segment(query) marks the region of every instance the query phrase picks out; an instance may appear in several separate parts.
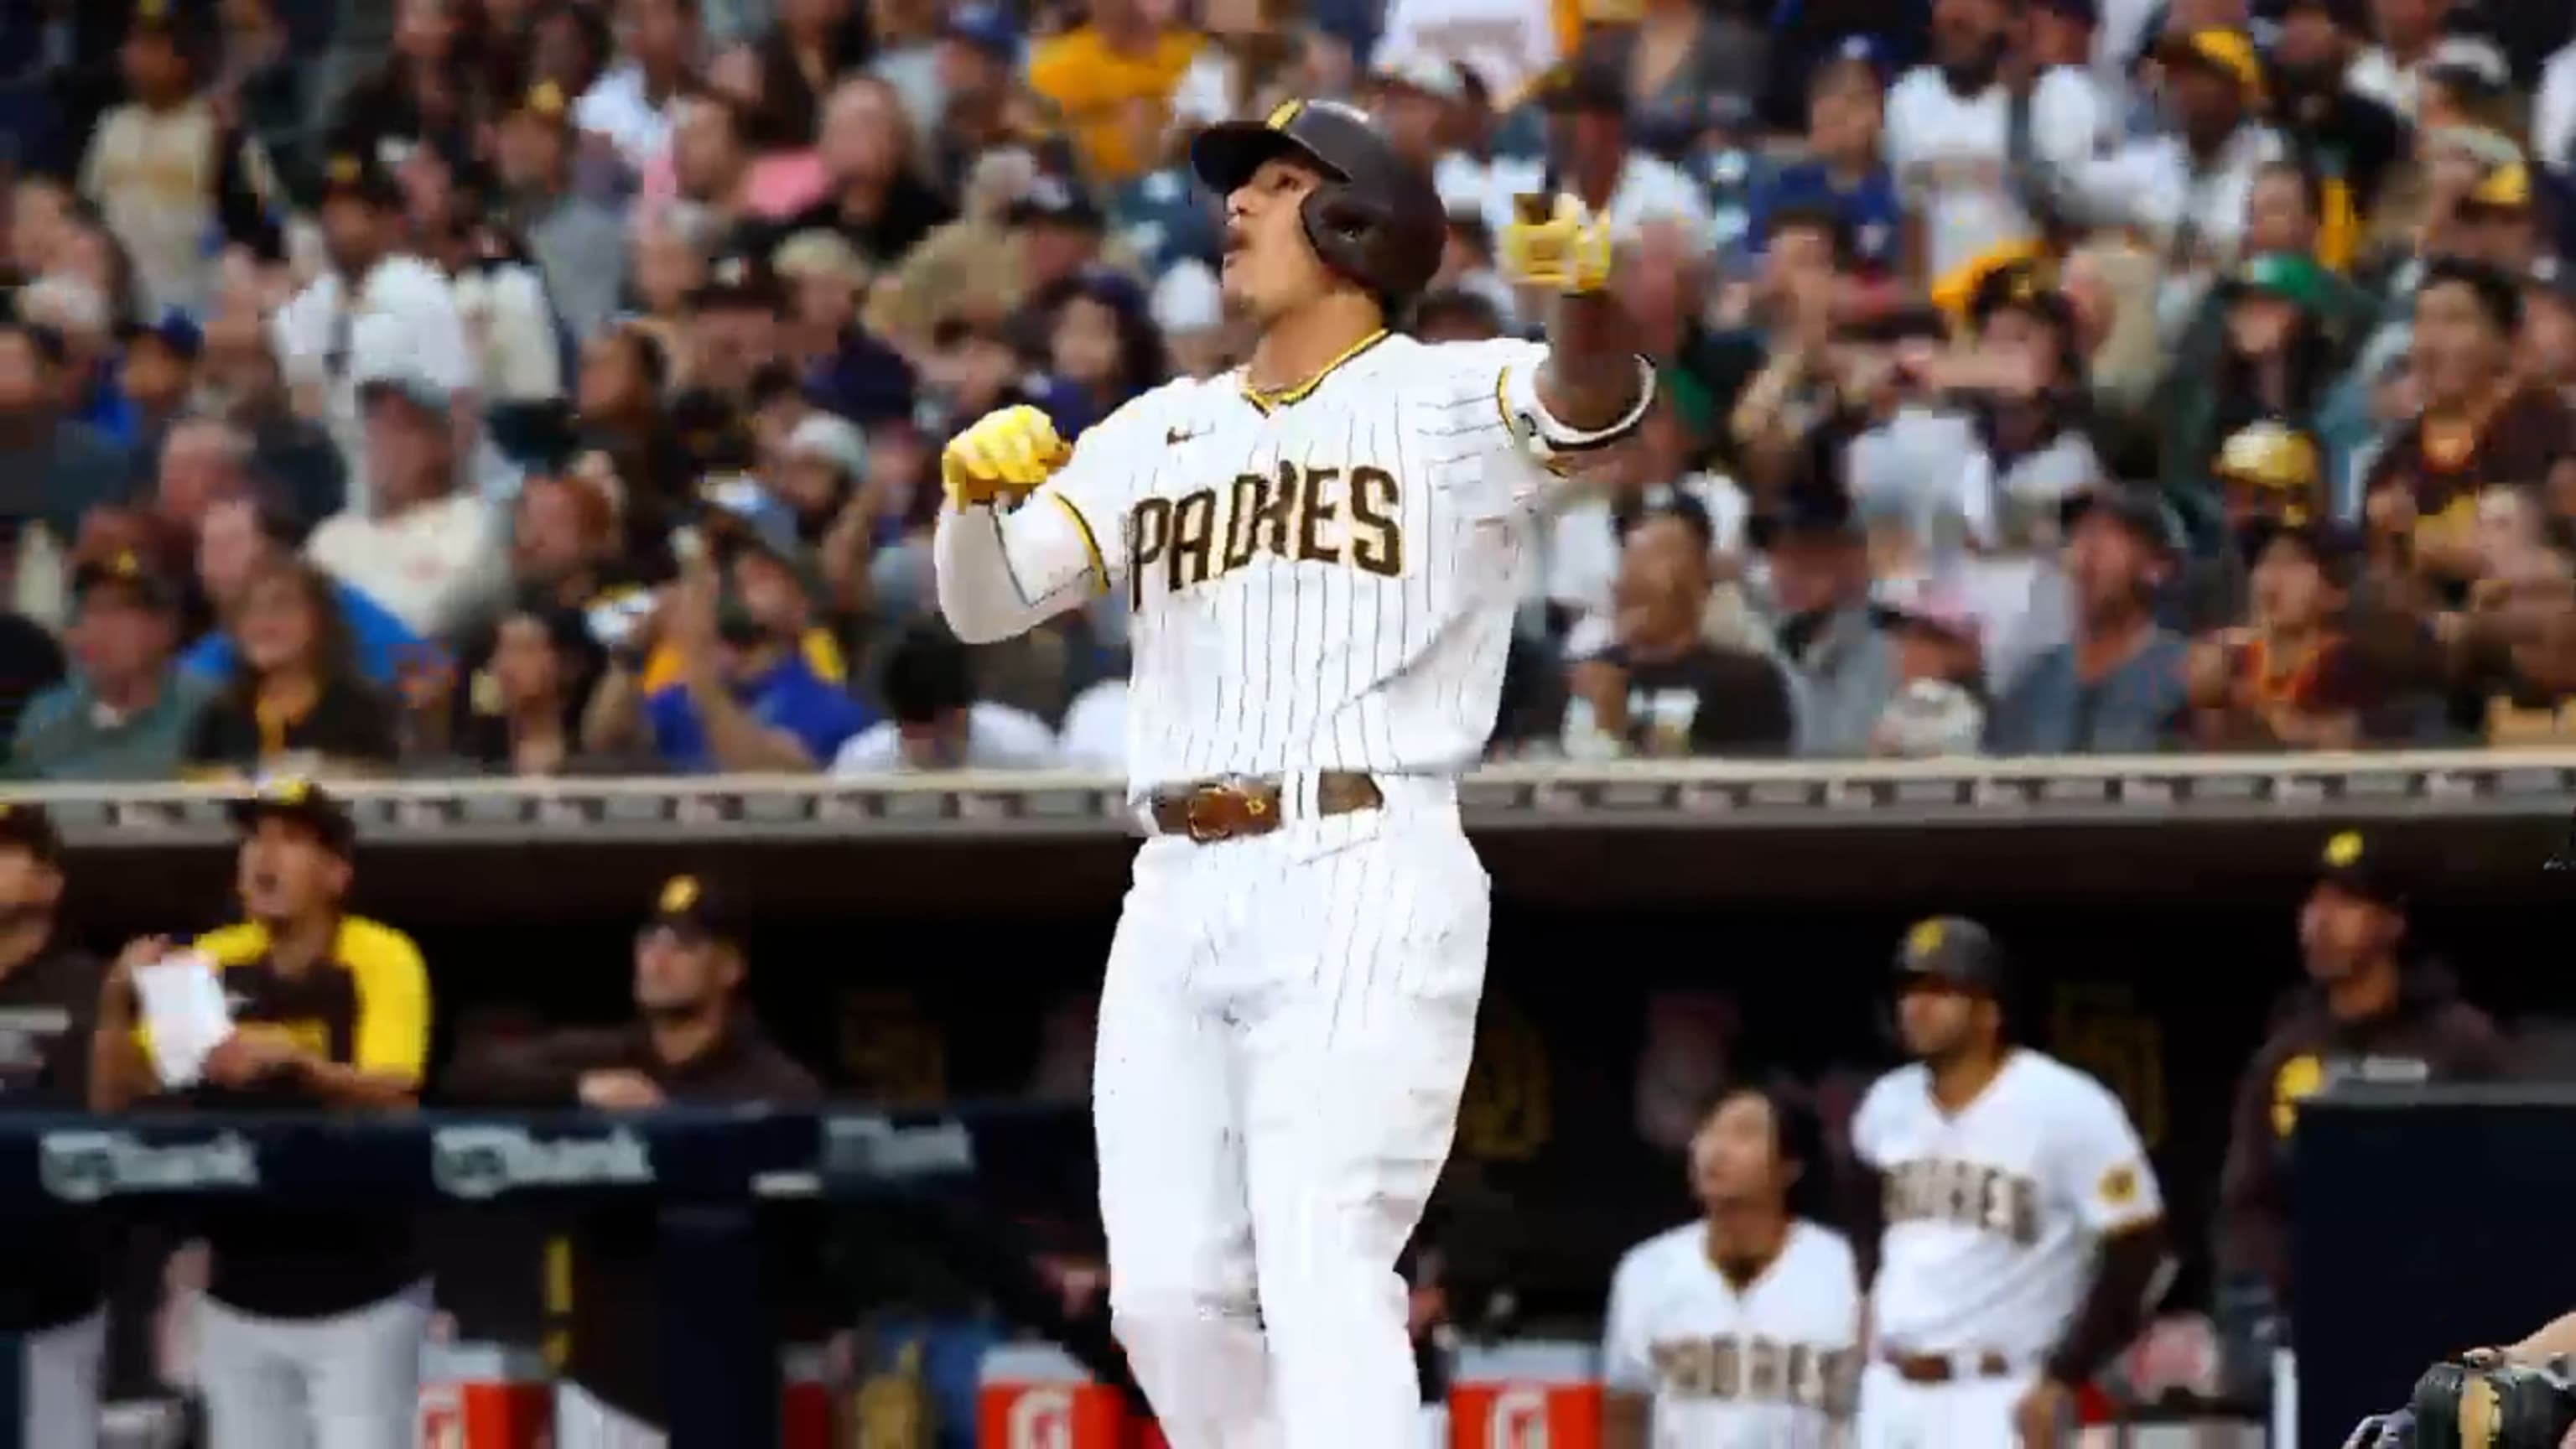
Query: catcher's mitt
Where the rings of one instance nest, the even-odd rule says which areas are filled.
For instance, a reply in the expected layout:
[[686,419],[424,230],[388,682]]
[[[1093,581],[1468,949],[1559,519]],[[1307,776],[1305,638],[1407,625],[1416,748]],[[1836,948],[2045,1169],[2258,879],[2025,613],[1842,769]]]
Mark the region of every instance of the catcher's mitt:
[[2350,1442],[2373,1449],[2557,1449],[2576,1422],[2576,1380],[2571,1380],[2563,1359],[2542,1367],[2509,1363],[2490,1353],[2478,1353],[2463,1361],[2436,1364],[2418,1380],[2407,1411],[2363,1424]]

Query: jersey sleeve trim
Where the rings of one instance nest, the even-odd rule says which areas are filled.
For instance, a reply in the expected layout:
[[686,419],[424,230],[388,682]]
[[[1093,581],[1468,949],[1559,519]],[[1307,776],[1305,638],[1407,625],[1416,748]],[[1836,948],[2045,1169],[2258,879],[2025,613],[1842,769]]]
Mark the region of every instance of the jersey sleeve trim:
[[1095,533],[1078,506],[1060,490],[1052,490],[1045,495],[1059,507],[1078,533],[1095,593],[1106,594],[1111,587],[1103,553]]
[[351,920],[342,927],[340,956],[355,980],[358,1016],[353,1030],[354,1064],[359,1070],[419,1081],[424,1076],[429,1036],[429,1007],[425,964],[415,944],[403,933],[370,921]]

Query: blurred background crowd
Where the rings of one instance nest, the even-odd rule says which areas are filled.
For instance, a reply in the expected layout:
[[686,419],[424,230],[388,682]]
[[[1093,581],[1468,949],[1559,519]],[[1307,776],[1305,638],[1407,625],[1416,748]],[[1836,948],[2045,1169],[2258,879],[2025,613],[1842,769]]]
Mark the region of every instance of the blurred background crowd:
[[1218,303],[1216,209],[1181,164],[1194,129],[1298,95],[1351,98],[1433,174],[1452,220],[1445,267],[1402,324],[1432,339],[1526,331],[1539,310],[1497,279],[1490,243],[1516,197],[1553,181],[1608,212],[1623,252],[1619,291],[1664,380],[1652,423],[1548,517],[1495,747],[1506,755],[1913,756],[2551,741],[2576,723],[2576,16],[2548,0],[1445,0],[423,0],[49,0],[0,15],[7,303],[0,325],[0,736],[19,779],[150,780],[281,771],[517,774],[1120,766],[1125,626],[1117,596],[1008,645],[966,649],[938,627],[927,561],[941,443],[988,408],[1032,402],[1071,436],[1166,376],[1221,373],[1247,342]]

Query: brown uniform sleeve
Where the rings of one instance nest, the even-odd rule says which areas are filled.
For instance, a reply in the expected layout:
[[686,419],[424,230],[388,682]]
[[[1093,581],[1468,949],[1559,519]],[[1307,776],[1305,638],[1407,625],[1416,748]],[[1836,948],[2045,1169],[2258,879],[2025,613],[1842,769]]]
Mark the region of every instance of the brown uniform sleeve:
[[2272,1084],[2281,1052],[2268,1041],[2247,1066],[2238,1085],[2229,1141],[2220,1179],[2220,1262],[2229,1269],[2259,1274],[2272,1288],[2278,1302],[2286,1306],[2289,1288],[2289,1260],[2281,1216],[2283,1208],[2279,1144],[2272,1120]]
[[2445,1079],[2463,1081],[2496,1080],[2512,1076],[2512,1060],[2508,1042],[2498,1025],[2482,1009],[2456,1002],[2444,1013],[2438,1036],[2445,1058],[2441,1071]]
[[529,1038],[488,1042],[462,1051],[442,1082],[448,1098],[482,1105],[561,1106],[575,1103],[581,1077],[589,1072],[615,1067],[623,1061],[625,1034],[612,1030],[578,1029],[545,1033]]

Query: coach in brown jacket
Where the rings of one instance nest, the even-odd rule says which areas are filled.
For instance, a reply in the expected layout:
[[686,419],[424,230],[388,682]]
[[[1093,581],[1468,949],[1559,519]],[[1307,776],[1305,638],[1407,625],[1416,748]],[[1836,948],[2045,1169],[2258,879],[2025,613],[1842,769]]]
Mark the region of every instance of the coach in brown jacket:
[[[643,1111],[669,1103],[760,1103],[803,1108],[819,1104],[823,1093],[816,1079],[769,1040],[738,997],[747,970],[738,925],[699,878],[681,875],[667,883],[634,949],[635,1022],[622,1028],[568,1030],[470,1051],[451,1073],[448,1093],[457,1100],[529,1106],[581,1105],[605,1111]],[[557,1405],[557,1445],[657,1443],[664,1414],[658,1375],[654,1218],[649,1208],[604,1212],[586,1221],[574,1244],[569,1348]]]

